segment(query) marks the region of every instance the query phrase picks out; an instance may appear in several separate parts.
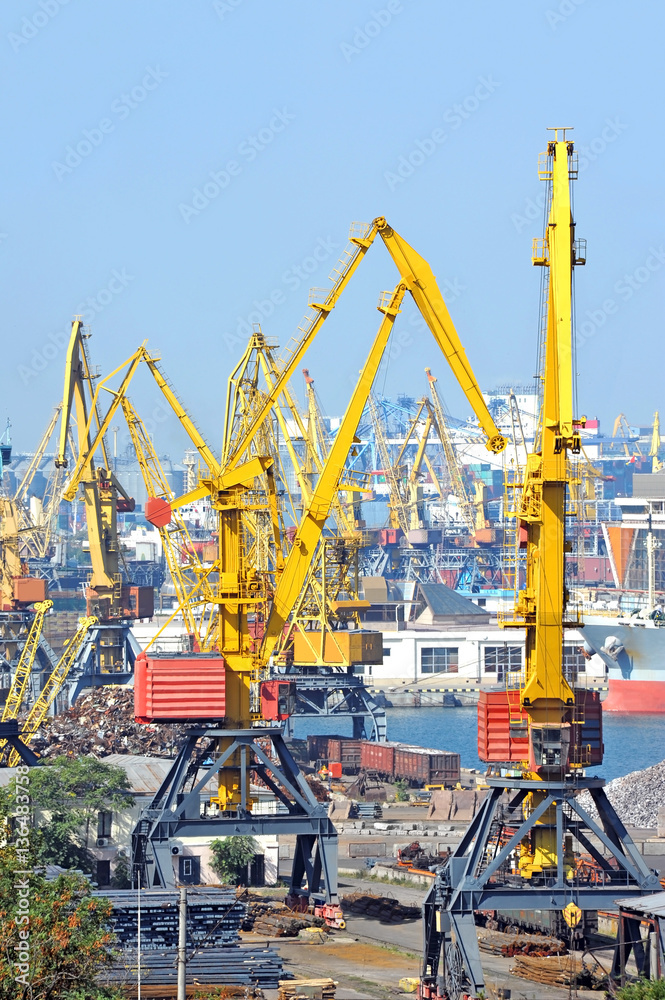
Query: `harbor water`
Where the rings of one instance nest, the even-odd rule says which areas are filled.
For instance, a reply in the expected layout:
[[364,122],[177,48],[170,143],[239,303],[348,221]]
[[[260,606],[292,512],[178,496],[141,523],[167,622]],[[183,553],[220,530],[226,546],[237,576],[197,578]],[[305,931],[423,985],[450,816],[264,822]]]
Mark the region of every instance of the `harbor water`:
[[[477,710],[475,706],[452,708],[435,707],[425,708],[387,708],[388,739],[396,741],[460,753],[462,767],[486,769],[477,757]],[[609,780],[653,765],[665,759],[665,720],[662,715],[605,713],[603,719],[605,752],[603,765],[588,772]],[[295,720],[294,733],[295,738],[305,738],[308,734],[326,733],[350,736],[352,731],[350,719],[308,718]]]

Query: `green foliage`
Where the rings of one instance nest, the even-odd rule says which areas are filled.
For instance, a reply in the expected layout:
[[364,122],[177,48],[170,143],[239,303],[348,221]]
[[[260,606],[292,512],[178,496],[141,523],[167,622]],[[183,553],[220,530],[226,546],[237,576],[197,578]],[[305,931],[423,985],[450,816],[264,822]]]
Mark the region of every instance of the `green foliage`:
[[247,865],[258,851],[258,845],[254,838],[250,836],[240,835],[212,841],[210,846],[213,859],[210,866],[223,884],[236,885],[246,880]]
[[399,779],[394,782],[395,792],[395,800],[401,802],[405,802],[410,800],[409,787],[408,782],[403,779]]
[[642,979],[635,983],[631,984],[619,989],[616,995],[617,1000],[665,1000],[665,979],[654,980],[652,981]]
[[62,757],[30,771],[30,793],[33,806],[49,812],[49,818],[39,824],[36,843],[37,856],[41,862],[57,864],[63,867],[92,872],[93,859],[87,847],[91,824],[96,823],[98,811],[119,810],[130,807],[129,782],[123,769],[89,757],[69,758]]
[[[0,1000],[24,1000],[29,997],[51,1000],[116,1000],[117,992],[97,988],[93,983],[101,969],[113,959],[113,938],[107,926],[111,905],[109,900],[92,897],[90,883],[84,877],[70,872],[48,883],[41,871],[18,863],[14,849],[6,847],[0,850],[0,925],[4,929],[0,941]],[[18,931],[28,932],[28,961],[17,966],[17,946],[22,942]],[[18,907],[19,889],[27,891],[29,923],[22,922]],[[24,981],[16,980],[19,974]]]
[[115,889],[127,889],[132,887],[132,881],[130,865],[126,857],[120,857],[117,862],[114,871],[111,881],[111,886]]

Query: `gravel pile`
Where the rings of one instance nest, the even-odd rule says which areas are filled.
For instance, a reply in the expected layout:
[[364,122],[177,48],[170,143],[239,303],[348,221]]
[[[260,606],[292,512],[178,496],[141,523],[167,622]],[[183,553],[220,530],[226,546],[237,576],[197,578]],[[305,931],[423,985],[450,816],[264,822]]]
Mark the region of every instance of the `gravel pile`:
[[139,724],[134,721],[134,688],[113,685],[101,687],[80,697],[70,709],[45,722],[31,743],[34,750],[44,757],[66,755],[90,755],[100,758],[116,753],[143,755],[171,758],[175,756],[186,732],[186,727],[178,725]]
[[[625,776],[613,780],[607,784],[605,790],[608,798],[616,810],[621,820],[627,825],[639,828],[657,828],[657,811],[665,806],[665,760],[644,770],[632,772]],[[592,801],[588,791],[580,794],[580,802],[585,809],[592,811]]]

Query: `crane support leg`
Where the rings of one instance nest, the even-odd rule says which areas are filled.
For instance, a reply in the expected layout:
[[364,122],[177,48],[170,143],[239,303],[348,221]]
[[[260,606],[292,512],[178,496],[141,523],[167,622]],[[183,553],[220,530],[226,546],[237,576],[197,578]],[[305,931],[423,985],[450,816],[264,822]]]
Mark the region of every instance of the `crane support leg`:
[[[509,786],[504,779],[489,777],[490,790],[454,852],[440,871],[424,905],[425,936],[421,996],[454,1000],[484,989],[473,913],[484,910],[518,910],[528,908],[563,911],[572,901],[581,911],[611,908],[613,899],[654,893],[660,886],[658,875],[649,869],[606,796],[602,778],[578,778],[573,782],[515,779]],[[539,869],[521,863],[545,832],[551,844],[551,867]],[[597,819],[580,803],[578,793],[587,789],[598,814]],[[584,853],[594,860],[582,872],[574,859]]]
[[[189,730],[187,739],[152,802],[142,814],[133,832],[133,870],[136,880],[149,887],[175,887],[176,879],[173,858],[177,854],[181,838],[210,838],[242,835],[263,836],[295,835],[296,841],[290,892],[292,897],[337,905],[337,833],[327,814],[327,804],[318,802],[300,772],[278,728],[228,730],[215,727],[197,727]],[[202,805],[202,794],[205,787],[231,759],[239,761],[242,769],[254,774],[272,791],[287,810],[285,814],[254,814],[251,810],[252,802],[244,793],[250,781],[240,783],[241,800],[236,807],[223,812]],[[224,736],[224,748],[211,763],[210,757]]]

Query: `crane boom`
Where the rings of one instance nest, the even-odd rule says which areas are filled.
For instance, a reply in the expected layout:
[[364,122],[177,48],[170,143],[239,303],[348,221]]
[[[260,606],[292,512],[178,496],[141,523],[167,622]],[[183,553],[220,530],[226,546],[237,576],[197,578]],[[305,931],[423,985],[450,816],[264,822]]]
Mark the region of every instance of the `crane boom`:
[[436,388],[436,377],[432,375],[431,369],[427,368],[425,370],[428,379],[439,438],[444,452],[451,482],[452,492],[457,499],[461,515],[467,527],[472,534],[475,530],[476,524],[473,509],[473,505],[469,497],[462,472],[450,435],[443,402]]
[[442,295],[430,266],[405,240],[390,227],[383,217],[374,220],[373,226],[377,229],[420,311],[474,411],[487,437],[487,449],[497,453],[506,447],[506,440],[496,426],[483,397]]
[[[24,742],[29,742],[30,738],[34,736],[45,719],[51,706],[61,689],[82,647],[90,628],[96,624],[98,620],[95,616],[80,618],[77,631],[69,641],[40,694],[31,709],[23,726],[21,736]],[[18,751],[14,748],[9,757],[8,764],[9,768],[15,766],[19,759]]]
[[[43,628],[44,618],[53,605],[52,601],[48,600],[34,604],[35,615],[31,624],[25,644],[21,652],[17,666],[5,704],[0,722],[17,719],[26,692],[28,680],[33,667]],[[0,740],[0,752],[4,748],[7,740]]]
[[47,448],[56,426],[62,409],[62,403],[59,403],[55,408],[46,430],[41,440],[35,453],[32,458],[16,491],[14,497],[15,502],[24,503],[28,497],[28,492],[34,478],[36,472],[40,466]]
[[274,595],[272,608],[263,643],[262,653],[266,659],[271,653],[305,582],[335,496],[339,487],[348,453],[352,446],[367,399],[407,287],[401,282],[389,297],[384,297],[378,308],[384,316],[372,347],[364,365],[343,419],[327,457],[300,524]]

